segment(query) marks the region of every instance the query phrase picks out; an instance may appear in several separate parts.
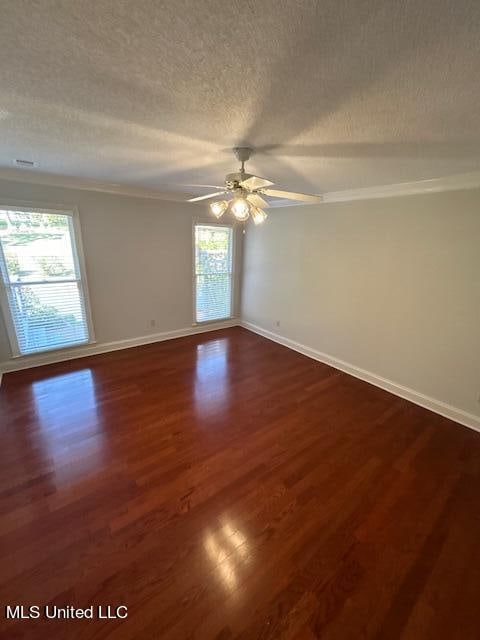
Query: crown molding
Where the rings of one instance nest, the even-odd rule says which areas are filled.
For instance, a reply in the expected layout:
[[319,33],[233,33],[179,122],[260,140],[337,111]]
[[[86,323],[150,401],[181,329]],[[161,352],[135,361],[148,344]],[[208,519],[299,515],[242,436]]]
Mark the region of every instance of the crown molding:
[[[480,171],[472,172],[424,180],[327,192],[320,195],[322,200],[319,204],[394,197],[450,191],[480,188]],[[177,202],[185,202],[189,194],[139,187],[123,184],[115,184],[24,169],[5,168],[0,168],[0,178],[11,181],[99,192],[136,197],[163,200]],[[284,201],[273,204],[273,207],[304,206],[310,204]]]
[[327,192],[323,194],[323,202],[327,203],[336,202],[345,202],[357,200],[395,197],[431,193],[459,190],[480,188],[480,171],[477,171],[426,180],[368,187],[332,192]]
[[34,171],[26,169],[13,169],[12,168],[0,168],[0,179],[8,180],[12,181],[73,189],[92,191],[135,197],[164,200],[180,202],[185,202],[188,195],[183,193],[157,190],[144,187],[137,187],[124,184],[116,184],[86,179],[43,172]]

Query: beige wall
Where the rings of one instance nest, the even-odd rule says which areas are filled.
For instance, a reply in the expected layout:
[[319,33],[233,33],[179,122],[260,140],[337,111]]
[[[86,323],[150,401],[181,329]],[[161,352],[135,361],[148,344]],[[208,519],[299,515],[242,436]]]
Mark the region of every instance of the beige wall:
[[242,319],[472,414],[480,416],[480,191],[472,190],[409,197],[307,206],[272,210],[266,224],[258,228],[249,225],[245,239],[242,303]]
[[[13,199],[38,203],[52,203],[78,206],[94,327],[98,343],[128,339],[166,331],[192,327],[192,219],[201,217],[211,221],[205,214],[205,205],[193,205],[37,185],[0,180],[0,199]],[[3,320],[0,312],[0,362],[10,360],[10,349]],[[237,259],[241,263],[242,233],[237,233]],[[236,291],[239,297],[240,287],[237,281]],[[237,268],[237,280],[241,272]],[[152,319],[157,323],[151,327]]]
[[[242,317],[254,324],[475,415],[480,416],[480,191],[468,191],[272,210],[266,224],[258,228],[249,225],[243,262]],[[78,206],[96,338],[99,344],[191,327],[192,321],[192,218],[205,217],[205,207],[0,180],[0,198]],[[9,342],[0,316],[0,362],[10,359]],[[242,262],[242,233],[237,234],[237,261]],[[237,268],[237,312],[239,306],[240,272]]]

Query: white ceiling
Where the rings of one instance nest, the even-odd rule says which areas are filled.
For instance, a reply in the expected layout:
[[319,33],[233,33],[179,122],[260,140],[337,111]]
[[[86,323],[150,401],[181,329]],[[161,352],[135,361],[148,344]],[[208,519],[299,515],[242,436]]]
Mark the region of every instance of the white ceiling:
[[177,0],[166,2],[141,0],[0,0],[0,167],[11,167],[14,157],[34,160],[42,172],[160,191],[200,194],[206,190],[183,186],[195,183],[217,184],[238,165],[227,149],[245,142],[259,149],[247,169],[270,178],[284,188],[320,193],[441,177],[480,170],[480,3],[476,0]]

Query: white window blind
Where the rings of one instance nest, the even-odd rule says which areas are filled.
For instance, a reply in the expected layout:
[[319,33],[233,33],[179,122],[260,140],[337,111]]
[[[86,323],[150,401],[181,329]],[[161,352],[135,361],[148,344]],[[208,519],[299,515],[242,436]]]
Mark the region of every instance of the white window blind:
[[8,315],[7,322],[16,344],[11,347],[18,354],[22,355],[87,343],[90,338],[83,284],[79,264],[72,215],[54,212],[35,211],[0,208],[0,263],[3,287],[2,296],[2,306]]
[[229,318],[232,314],[232,273],[233,231],[232,227],[216,225],[207,225],[195,224],[195,316],[197,322],[203,322]]

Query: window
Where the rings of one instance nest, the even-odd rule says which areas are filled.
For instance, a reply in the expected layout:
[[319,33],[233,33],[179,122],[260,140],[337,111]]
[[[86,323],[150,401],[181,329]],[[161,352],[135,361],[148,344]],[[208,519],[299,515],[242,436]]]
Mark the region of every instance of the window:
[[1,301],[12,346],[13,355],[23,355],[88,343],[93,339],[85,293],[85,283],[79,261],[73,213],[9,207],[0,207],[0,243]]
[[195,322],[205,322],[229,318],[232,314],[232,296],[233,232],[232,227],[212,224],[195,224],[195,258],[194,263],[195,275]]

